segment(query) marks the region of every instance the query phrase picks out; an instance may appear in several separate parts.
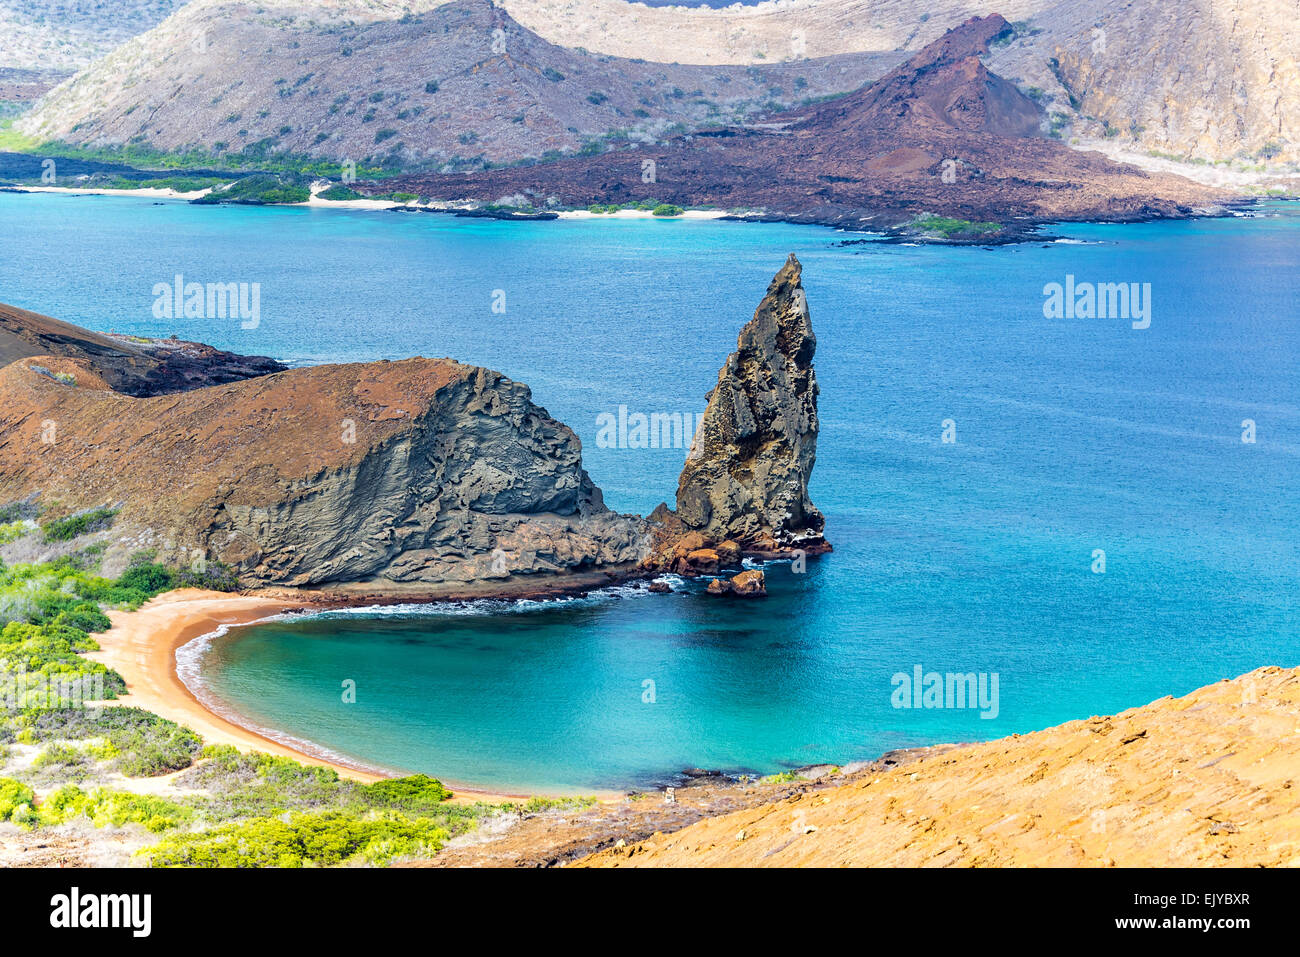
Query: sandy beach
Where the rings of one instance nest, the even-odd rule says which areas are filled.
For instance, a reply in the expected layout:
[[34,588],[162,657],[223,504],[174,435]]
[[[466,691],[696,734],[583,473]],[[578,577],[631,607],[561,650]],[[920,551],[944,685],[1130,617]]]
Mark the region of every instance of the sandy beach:
[[[117,699],[114,704],[139,707],[191,728],[208,744],[229,744],[246,751],[257,751],[288,757],[305,764],[332,768],[345,777],[368,784],[386,775],[298,750],[237,724],[207,709],[188,689],[177,674],[176,650],[191,640],[223,626],[246,624],[288,611],[308,607],[308,602],[268,596],[237,595],[194,589],[181,589],[161,595],[134,612],[109,611],[112,630],[94,636],[102,650],[85,655],[117,671],[127,683],[129,693]],[[509,794],[466,788],[445,782],[455,793],[454,801],[462,803],[516,801],[529,795]]]
[[590,220],[641,219],[713,220],[723,218],[729,215],[726,211],[718,210],[686,209],[679,216],[665,217],[656,217],[651,210],[623,209],[613,213],[594,213],[589,210],[574,210],[562,211],[557,214],[560,219]]
[[146,198],[158,198],[192,200],[206,195],[211,189],[205,189],[183,192],[170,188],[143,187],[136,189],[99,188],[87,187],[34,186],[22,186],[18,188],[27,192],[43,192],[76,195],[130,196]]

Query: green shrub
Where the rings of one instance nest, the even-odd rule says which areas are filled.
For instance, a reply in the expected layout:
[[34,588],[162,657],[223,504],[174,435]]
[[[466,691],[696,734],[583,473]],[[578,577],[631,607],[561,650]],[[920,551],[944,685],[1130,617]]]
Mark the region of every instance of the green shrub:
[[67,785],[49,795],[39,806],[40,821],[48,825],[58,825],[83,816],[88,819],[97,827],[113,826],[118,827],[133,823],[141,825],[153,833],[160,833],[190,822],[195,816],[192,808],[151,795],[142,795],[99,788],[88,794],[74,785]]
[[39,770],[54,770],[62,777],[71,777],[79,779],[87,773],[93,761],[92,755],[86,750],[56,742],[43,749],[32,762],[32,768]]
[[141,851],[154,867],[290,867],[338,865],[356,859],[383,865],[400,855],[432,855],[449,840],[449,833],[432,820],[410,818],[392,812],[363,819],[353,818],[335,811],[313,814],[298,814],[222,824],[203,832],[170,834],[154,847]]
[[9,820],[12,816],[14,811],[24,806],[31,806],[34,801],[34,793],[31,788],[20,782],[10,778],[0,778],[0,823]]
[[[190,201],[195,204],[218,204],[227,203],[253,205],[295,204],[305,202],[310,198],[310,190],[292,177],[285,177],[269,174],[257,174],[240,179],[223,189],[216,189],[203,196]],[[249,155],[255,156],[265,150],[254,148]]]
[[67,541],[82,535],[110,527],[118,509],[100,507],[60,519],[52,520],[42,525],[45,542]]
[[147,553],[137,553],[121,576],[114,581],[109,582],[93,596],[99,600],[133,609],[160,593],[176,587],[176,576],[171,570],[144,557]]
[[84,709],[35,710],[24,712],[22,719],[30,742],[99,739],[104,739],[109,747],[99,750],[97,757],[109,760],[107,769],[131,776],[154,776],[189,767],[201,748],[201,740],[194,732],[169,720],[138,708],[116,707],[96,707]]
[[363,786],[364,794],[375,806],[405,811],[428,810],[437,807],[454,795],[438,780],[422,774],[399,778],[382,780]]
[[23,537],[34,529],[29,520],[19,520],[10,523],[0,524],[0,545],[9,544]]
[[111,626],[111,621],[96,604],[89,602],[82,602],[68,611],[61,612],[54,620],[55,625],[63,626],[89,633],[107,631]]
[[657,206],[653,209],[652,214],[657,217],[672,217],[681,216],[684,211],[682,207],[671,204],[665,203]]
[[978,222],[926,214],[915,219],[913,225],[925,233],[936,234],[949,238],[981,235],[998,231],[1002,228],[1000,224],[992,222]]
[[363,194],[339,183],[328,188],[317,194],[319,198],[331,201],[344,201],[364,198]]

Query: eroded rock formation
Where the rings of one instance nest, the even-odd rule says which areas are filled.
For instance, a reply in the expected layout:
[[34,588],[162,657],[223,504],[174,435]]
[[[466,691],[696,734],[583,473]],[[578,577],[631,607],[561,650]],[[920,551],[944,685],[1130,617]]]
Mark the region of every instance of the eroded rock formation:
[[818,385],[812,363],[816,346],[797,258],[792,254],[772,281],[752,320],[741,329],[735,350],[723,365],[678,484],[676,516],[688,531],[698,533],[707,542],[733,542],[747,553],[782,554],[794,550],[825,551],[824,518],[809,499],[808,484],[816,458]]
[[108,504],[120,506],[110,550],[157,547],[163,560],[186,561],[195,549],[232,566],[246,584],[314,587],[362,581],[383,590],[436,592],[447,587],[635,565],[646,553],[643,522],[610,512],[582,466],[580,444],[574,433],[532,402],[529,388],[487,369],[430,359],[314,367],[168,396],[140,399],[113,392],[87,359],[21,359],[0,371],[0,502],[37,493],[63,511]]
[[[363,595],[458,596],[564,590],[668,570],[691,576],[737,573],[744,555],[774,556],[830,550],[821,535],[824,520],[807,496],[818,430],[813,337],[797,259],[788,258],[721,371],[679,484],[676,514],[663,505],[647,519],[611,512],[583,467],[577,435],[532,402],[530,389],[496,372],[442,358],[284,369],[272,360],[235,356],[195,344],[132,343],[17,309],[0,310],[0,417],[0,502],[39,502],[49,519],[102,506],[116,510],[111,529],[96,532],[92,543],[105,545],[104,571],[116,572],[136,550],[151,550],[167,565],[193,564],[197,555],[229,565],[248,587],[287,586]],[[726,583],[737,594],[764,595],[762,573],[744,573]]]

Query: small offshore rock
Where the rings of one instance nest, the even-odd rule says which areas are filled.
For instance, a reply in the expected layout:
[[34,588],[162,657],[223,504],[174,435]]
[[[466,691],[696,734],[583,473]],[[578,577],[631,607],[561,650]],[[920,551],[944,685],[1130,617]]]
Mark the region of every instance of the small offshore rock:
[[762,597],[767,595],[764,572],[760,570],[748,570],[740,573],[730,580],[731,590],[737,595],[747,597]]

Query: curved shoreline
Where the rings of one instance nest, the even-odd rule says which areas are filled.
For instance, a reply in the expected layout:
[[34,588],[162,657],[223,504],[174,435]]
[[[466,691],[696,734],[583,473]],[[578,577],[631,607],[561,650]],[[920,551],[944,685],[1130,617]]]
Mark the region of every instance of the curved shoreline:
[[[84,655],[117,671],[125,681],[129,692],[110,703],[138,707],[183,725],[198,733],[206,744],[230,744],[243,751],[258,751],[290,758],[304,764],[335,769],[341,776],[367,784],[391,776],[335,759],[326,758],[289,745],[237,723],[209,709],[184,683],[177,672],[176,651],[187,643],[225,627],[245,625],[289,611],[320,607],[318,602],[270,596],[228,594],[197,589],[181,589],[158,596],[136,611],[108,611],[113,626],[110,631],[93,635],[101,650]],[[518,801],[532,795],[463,787],[452,781],[443,781],[454,792],[453,803]]]

